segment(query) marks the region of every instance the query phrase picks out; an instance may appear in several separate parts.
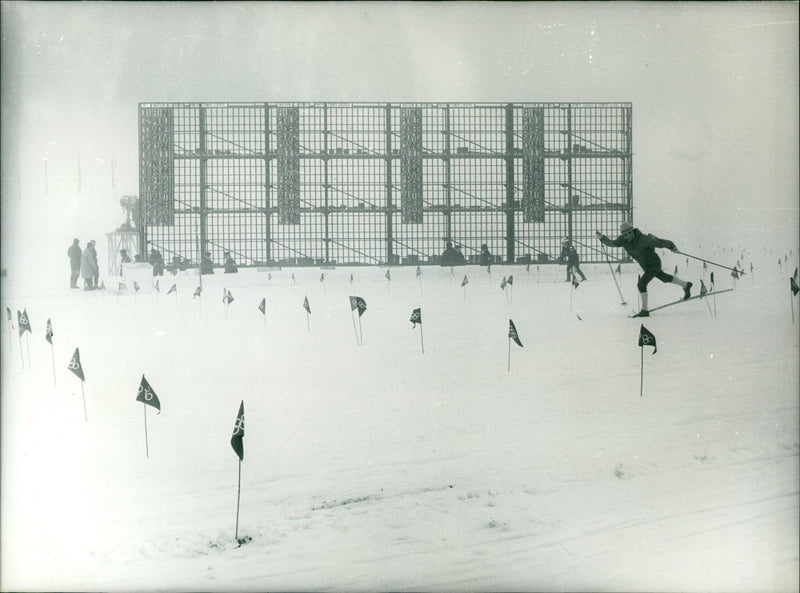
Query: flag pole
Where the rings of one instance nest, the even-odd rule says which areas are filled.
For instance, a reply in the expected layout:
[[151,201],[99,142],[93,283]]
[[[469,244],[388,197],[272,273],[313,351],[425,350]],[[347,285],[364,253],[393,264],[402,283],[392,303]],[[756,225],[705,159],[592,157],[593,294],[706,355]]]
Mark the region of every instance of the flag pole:
[[423,327],[422,323],[420,323],[420,327],[421,345],[422,352],[424,355],[424,342],[423,331]]
[[81,387],[83,403],[84,410],[85,422],[88,422],[88,418],[86,410],[85,395],[84,386],[84,382],[85,381],[81,380]]
[[23,369],[25,368],[24,363],[24,355],[21,341],[22,337],[20,335],[19,338],[19,346],[21,361],[21,368]]
[[358,319],[358,323],[360,338],[360,345],[363,346],[363,331],[361,321],[361,314],[359,313]]
[[147,415],[146,410],[147,406],[143,400],[144,422],[145,439],[146,445],[146,455],[149,460],[149,444],[148,440],[147,421]]
[[640,397],[644,396],[643,395],[643,345],[641,345],[640,348]]
[[791,288],[789,292],[790,300],[790,305],[792,317],[792,321],[793,325],[795,322],[794,309],[793,296]]
[[307,310],[307,328],[309,332],[310,330],[310,316]]
[[510,363],[511,343],[511,338],[509,335],[508,340],[508,363],[507,372],[510,372]]
[[28,366],[29,370],[31,368],[30,355],[29,342],[29,338],[27,334],[25,336],[26,342],[26,346],[28,361]]
[[351,319],[353,324],[354,330],[355,335],[357,340],[357,344],[360,345],[360,341],[359,339],[357,329],[356,331],[355,319],[353,315],[353,311],[351,308]]
[[240,457],[239,461],[238,476],[237,499],[236,520],[235,537],[238,543],[239,512],[240,506],[241,479],[241,467],[242,461]]

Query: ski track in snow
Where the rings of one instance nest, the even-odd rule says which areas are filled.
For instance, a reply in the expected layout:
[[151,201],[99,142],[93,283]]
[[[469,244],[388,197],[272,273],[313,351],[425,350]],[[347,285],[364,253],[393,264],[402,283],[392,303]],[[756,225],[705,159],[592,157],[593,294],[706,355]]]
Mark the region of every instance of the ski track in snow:
[[[606,266],[583,266],[589,279],[571,294],[562,266],[520,266],[445,268],[422,267],[421,287],[413,268],[393,268],[390,282],[379,267],[326,269],[324,284],[317,268],[257,273],[205,276],[202,302],[191,298],[198,278],[186,275],[161,278],[161,294],[70,291],[45,285],[4,283],[3,306],[28,310],[34,334],[20,341],[3,326],[3,536],[17,545],[3,550],[3,589],[127,590],[659,590],[798,591],[798,335],[789,313],[788,273],[775,267],[773,254],[754,254],[755,276],[739,280],[735,291],[717,297],[717,318],[702,299],[666,309],[647,319],[626,319],[635,295],[636,266],[626,266],[620,283],[630,305],[622,307]],[[239,543],[234,538],[237,459],[228,442],[240,399],[246,404]],[[143,372],[159,396],[163,413],[147,412],[150,459],[145,458],[141,405],[134,398]],[[657,336],[659,353],[644,352],[643,397],[639,397],[640,351],[636,344],[641,323]],[[357,346],[347,295],[363,296],[368,308],[361,320],[364,346]],[[80,383],[65,367],[76,345],[83,361],[88,422],[84,422]],[[653,305],[673,299],[678,288],[652,282]],[[682,276],[699,280],[703,269],[664,256],[666,270],[679,263]],[[422,307],[425,354],[408,318],[415,307]],[[57,388],[43,326],[53,318]],[[513,318],[525,348],[512,344],[508,372],[508,319]],[[226,312],[220,297],[224,286],[236,297]],[[499,283],[513,273],[513,301]],[[31,353],[31,369],[21,367],[19,347]],[[307,294],[311,307],[310,330],[301,304]],[[267,298],[266,326],[256,306]],[[174,281],[179,294],[164,294]]]

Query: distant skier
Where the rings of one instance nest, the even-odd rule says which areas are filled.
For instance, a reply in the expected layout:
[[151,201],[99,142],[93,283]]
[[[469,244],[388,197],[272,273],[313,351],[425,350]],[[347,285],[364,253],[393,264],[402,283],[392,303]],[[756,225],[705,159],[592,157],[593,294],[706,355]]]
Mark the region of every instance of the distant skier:
[[70,279],[70,288],[78,289],[77,280],[80,275],[81,270],[82,250],[79,244],[79,239],[75,238],[72,245],[69,248],[67,253],[70,260],[70,268],[71,272]]
[[633,227],[631,223],[625,221],[620,224],[620,234],[616,241],[597,231],[596,234],[603,245],[618,247],[623,247],[632,258],[637,261],[644,271],[637,284],[641,299],[642,308],[634,317],[649,317],[647,285],[653,278],[657,278],[664,283],[673,283],[682,287],[684,291],[684,300],[689,299],[692,283],[684,281],[663,271],[661,261],[654,249],[659,248],[666,248],[677,253],[677,247],[671,240],[661,239],[651,234],[644,235],[639,229]]
[[566,273],[566,282],[574,279],[575,274],[577,274],[581,277],[581,281],[585,281],[586,277],[580,268],[580,257],[572,243],[566,237],[561,239],[561,251],[558,262],[567,264]]

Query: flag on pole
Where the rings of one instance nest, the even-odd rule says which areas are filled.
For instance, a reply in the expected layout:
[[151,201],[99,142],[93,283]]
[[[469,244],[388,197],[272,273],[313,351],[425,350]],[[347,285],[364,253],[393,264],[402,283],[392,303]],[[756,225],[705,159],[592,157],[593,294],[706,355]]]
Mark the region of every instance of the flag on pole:
[[25,308],[21,314],[18,310],[18,324],[19,336],[21,337],[25,331],[32,333],[28,315]]
[[154,285],[155,290],[160,293],[159,281],[160,280],[156,279]]
[[138,292],[140,289],[140,287],[137,281],[134,281],[133,283],[135,291]]
[[137,393],[136,401],[140,401],[157,409],[160,414],[161,407],[159,398],[148,382],[143,374]]
[[646,329],[642,323],[640,331],[638,342],[638,346],[652,346],[654,349],[652,354],[655,354],[657,351],[656,338],[653,333]]
[[576,275],[575,274],[571,274],[571,280],[573,289],[578,288],[580,283],[577,279]]
[[352,272],[350,275],[349,283],[352,284],[353,284],[354,280]]
[[123,282],[119,282],[118,285],[118,289],[119,291],[123,291],[123,290],[127,291],[127,287]]
[[309,315],[311,312],[311,311],[309,303],[307,296],[305,296],[303,304],[303,307],[307,312]]
[[712,287],[712,291],[715,283],[714,278],[714,274],[713,270],[710,274],[710,283]]
[[467,275],[465,274],[461,284],[461,288],[462,287],[466,286],[469,282]]
[[7,312],[7,319],[10,324],[11,322],[11,324],[13,328],[12,315],[11,311],[9,307],[6,308]]
[[201,295],[202,289],[199,285],[194,292],[193,295],[193,300],[195,297],[199,297]]
[[621,275],[621,266],[619,263],[618,265],[615,272],[617,275]]
[[509,285],[513,285],[513,275],[509,275],[509,276],[507,280],[507,284]]
[[52,322],[51,324],[51,319],[48,318],[46,326],[46,334],[45,336],[47,341],[52,344],[53,333]]
[[168,291],[167,294],[168,295],[174,292],[177,292],[177,285],[175,284],[173,284]]
[[708,290],[704,283],[705,282],[701,279],[700,297],[703,298],[708,292]]
[[731,275],[734,279],[738,279],[739,277],[739,273],[737,269],[735,268],[734,268],[731,273]]
[[258,310],[263,314],[265,314],[266,304],[266,300],[267,299],[263,298],[262,299],[258,306]]
[[391,270],[387,269],[385,276],[387,279],[387,280],[391,281],[391,276],[390,271]]
[[228,305],[235,300],[231,293],[230,290],[224,289],[224,291],[223,302],[227,305]]
[[678,266],[676,265],[674,269],[674,275],[677,276],[678,274]]
[[231,446],[236,453],[240,460],[243,460],[243,440],[245,433],[245,431],[243,400],[242,399],[231,438]]
[[76,349],[68,365],[68,369],[76,375],[81,381],[85,381],[85,378],[82,365],[80,359],[79,350],[76,346]]
[[410,319],[413,325],[413,328],[415,328],[417,323],[422,324],[421,315],[421,308],[415,308],[412,312]]
[[509,319],[508,337],[512,339],[521,347],[524,347],[520,340],[515,325],[511,319]]
[[504,276],[500,284],[501,289],[505,289],[507,282],[506,277]]
[[349,296],[350,301],[351,311],[357,309],[360,318],[366,310],[367,306],[363,298],[356,296]]
[[800,287],[794,277],[790,277],[790,288],[793,295],[797,295],[800,291]]
[[418,278],[421,274],[421,271],[420,266],[417,266],[416,271],[416,275]]

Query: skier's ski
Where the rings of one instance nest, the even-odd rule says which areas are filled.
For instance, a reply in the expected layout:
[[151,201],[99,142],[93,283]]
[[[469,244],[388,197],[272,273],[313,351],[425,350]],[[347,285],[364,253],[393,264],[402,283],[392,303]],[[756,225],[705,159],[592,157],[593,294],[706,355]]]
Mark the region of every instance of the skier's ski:
[[[671,302],[652,308],[647,311],[650,313],[674,305],[693,300],[701,298],[706,298],[714,295],[728,292],[734,290],[731,288],[710,292],[708,292],[704,295],[697,295],[693,296],[688,299],[682,299]],[[632,318],[637,316],[636,314],[628,316]]]

